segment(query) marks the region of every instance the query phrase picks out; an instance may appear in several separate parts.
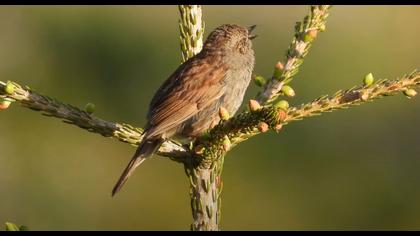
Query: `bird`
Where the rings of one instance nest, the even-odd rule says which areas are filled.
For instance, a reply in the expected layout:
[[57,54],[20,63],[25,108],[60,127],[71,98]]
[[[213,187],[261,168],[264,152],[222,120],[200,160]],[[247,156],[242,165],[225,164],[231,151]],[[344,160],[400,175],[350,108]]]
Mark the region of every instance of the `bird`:
[[246,90],[250,83],[255,62],[254,52],[252,46],[252,40],[258,36],[251,33],[257,26],[244,27],[234,24],[223,24],[212,31],[206,39],[200,52],[183,63],[166,79],[156,92],[150,103],[143,138],[132,158],[120,177],[112,191],[112,196],[119,192],[137,167],[145,160],[154,154],[163,142],[168,139],[193,140],[216,125],[220,121],[219,110],[224,108],[230,115],[234,115],[242,103]]

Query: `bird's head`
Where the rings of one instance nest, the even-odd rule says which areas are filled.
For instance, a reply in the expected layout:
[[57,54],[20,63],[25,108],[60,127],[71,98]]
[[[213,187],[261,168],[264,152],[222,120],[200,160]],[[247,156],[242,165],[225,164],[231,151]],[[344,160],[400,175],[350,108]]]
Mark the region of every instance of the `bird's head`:
[[249,53],[252,48],[252,40],[257,36],[252,34],[252,32],[256,26],[254,25],[247,28],[238,25],[230,24],[225,24],[218,27],[210,33],[207,39],[204,44],[204,49],[207,50],[221,50],[221,51],[245,54]]

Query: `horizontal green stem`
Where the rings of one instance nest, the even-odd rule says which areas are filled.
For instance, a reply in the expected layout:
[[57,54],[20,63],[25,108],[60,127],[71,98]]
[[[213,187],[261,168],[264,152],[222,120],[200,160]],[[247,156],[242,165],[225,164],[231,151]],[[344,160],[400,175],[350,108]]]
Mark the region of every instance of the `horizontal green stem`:
[[[292,107],[287,110],[284,117],[280,117],[281,110],[278,109],[271,105],[266,106],[259,110],[254,112],[246,111],[238,114],[230,119],[219,124],[209,131],[209,135],[198,140],[196,144],[202,146],[198,155],[208,157],[203,159],[197,158],[200,165],[209,166],[214,160],[211,159],[212,156],[220,156],[220,153],[226,152],[225,142],[227,137],[230,142],[230,147],[234,147],[241,142],[251,137],[261,133],[259,126],[261,122],[265,122],[272,128],[280,124],[285,125],[291,122],[333,111],[333,110],[342,109],[368,102],[372,100],[404,91],[412,87],[417,87],[420,83],[420,73],[415,71],[410,74],[394,80],[381,80],[369,86],[360,86],[345,90],[341,90],[330,96],[324,96],[302,105],[298,107]],[[37,93],[28,88],[24,88],[18,84],[13,83],[14,91],[12,94],[6,94],[4,90],[6,83],[0,81],[0,97],[11,99],[20,102],[22,106],[38,111],[47,116],[59,118],[67,123],[76,125],[91,132],[100,134],[106,137],[113,137],[120,141],[128,143],[132,145],[137,145],[141,139],[142,129],[134,127],[128,124],[106,121],[89,114],[85,111],[74,106],[67,104]],[[189,156],[189,151],[185,148],[168,140],[159,150],[158,154],[182,162]]]
[[[128,124],[107,121],[96,117],[79,108],[72,105],[61,102],[55,99],[38,93],[28,88],[13,82],[7,82],[13,86],[13,93],[9,94],[5,92],[6,83],[1,81],[0,82],[0,90],[1,91],[0,97],[2,97],[17,101],[24,107],[40,112],[45,116],[58,118],[62,120],[66,123],[75,125],[90,132],[100,134],[105,137],[111,137],[123,142],[136,146],[138,145],[142,137],[143,129],[132,126]],[[158,152],[159,155],[171,158],[176,161],[183,162],[188,153],[185,148],[169,141],[164,143]]]
[[226,151],[225,144],[228,137],[231,148],[253,136],[265,131],[261,129],[262,122],[266,124],[274,130],[278,129],[278,125],[285,125],[291,122],[318,115],[335,110],[342,109],[368,102],[382,97],[392,95],[420,85],[420,73],[415,71],[410,74],[394,80],[381,80],[369,86],[360,86],[345,90],[341,90],[330,96],[324,96],[302,105],[298,107],[291,107],[286,111],[279,109],[272,105],[266,106],[254,112],[249,111],[243,112],[228,120],[219,124],[212,129],[207,137],[199,141],[197,145],[201,145],[200,154],[201,152],[205,158],[197,164],[209,167],[214,160],[213,158],[219,156]]

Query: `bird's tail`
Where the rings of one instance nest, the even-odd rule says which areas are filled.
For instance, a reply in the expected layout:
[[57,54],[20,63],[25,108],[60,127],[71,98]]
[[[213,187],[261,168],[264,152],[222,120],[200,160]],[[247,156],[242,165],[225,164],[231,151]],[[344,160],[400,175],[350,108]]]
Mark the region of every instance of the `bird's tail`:
[[133,157],[126,168],[113,189],[112,194],[113,197],[117,192],[119,192],[122,187],[132,174],[137,167],[148,157],[151,156],[162,143],[161,139],[152,140],[148,140],[144,139],[140,144],[137,149]]

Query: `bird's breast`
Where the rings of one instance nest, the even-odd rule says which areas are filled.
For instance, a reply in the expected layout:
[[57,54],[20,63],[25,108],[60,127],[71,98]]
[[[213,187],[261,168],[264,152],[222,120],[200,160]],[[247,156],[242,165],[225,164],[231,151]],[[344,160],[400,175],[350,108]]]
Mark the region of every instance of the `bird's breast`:
[[237,111],[242,103],[246,90],[249,85],[251,79],[252,71],[252,67],[245,67],[241,69],[229,70],[226,75],[226,87],[225,92],[222,98],[221,106],[225,107],[229,112],[232,116]]

